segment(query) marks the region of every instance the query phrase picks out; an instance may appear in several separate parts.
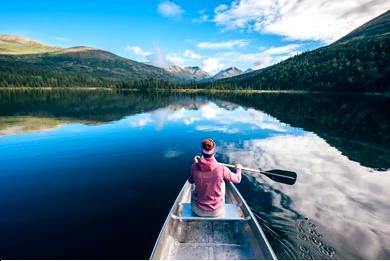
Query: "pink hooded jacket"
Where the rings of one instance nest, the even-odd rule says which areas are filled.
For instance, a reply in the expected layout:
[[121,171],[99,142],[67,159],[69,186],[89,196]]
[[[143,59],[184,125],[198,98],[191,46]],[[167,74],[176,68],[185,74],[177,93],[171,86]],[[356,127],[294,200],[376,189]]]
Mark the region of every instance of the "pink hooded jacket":
[[199,208],[205,211],[212,211],[218,208],[223,204],[224,200],[222,192],[222,183],[224,180],[229,182],[238,183],[241,181],[241,170],[237,168],[236,175],[232,172],[226,167],[219,164],[214,157],[209,158],[200,158],[197,163],[192,164],[190,174],[190,176],[188,180],[191,184],[195,182],[195,190],[192,195],[194,201]]

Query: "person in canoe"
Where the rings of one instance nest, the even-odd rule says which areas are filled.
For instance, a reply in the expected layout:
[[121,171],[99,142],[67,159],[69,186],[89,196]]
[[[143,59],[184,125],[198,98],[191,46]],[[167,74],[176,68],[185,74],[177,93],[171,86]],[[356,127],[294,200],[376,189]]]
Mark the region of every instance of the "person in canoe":
[[225,183],[225,181],[236,183],[241,182],[241,171],[242,167],[239,163],[235,165],[236,169],[235,173],[231,172],[228,168],[219,164],[215,158],[216,146],[215,142],[211,139],[204,139],[201,144],[201,149],[202,157],[195,158],[191,168],[190,175],[188,179],[189,183],[195,184],[195,188],[192,194],[191,204],[192,210],[197,216],[215,217],[224,213]]

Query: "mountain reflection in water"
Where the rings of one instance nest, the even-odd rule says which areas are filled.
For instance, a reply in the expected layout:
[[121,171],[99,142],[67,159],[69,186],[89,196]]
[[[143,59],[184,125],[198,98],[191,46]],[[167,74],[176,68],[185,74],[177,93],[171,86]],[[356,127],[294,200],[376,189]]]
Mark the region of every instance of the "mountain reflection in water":
[[[226,162],[238,162],[248,167],[266,169],[280,168],[298,172],[298,180],[294,186],[280,184],[260,175],[248,173],[238,187],[258,218],[278,257],[283,259],[390,258],[389,192],[390,179],[389,126],[389,98],[369,96],[278,94],[228,95],[224,94],[202,95],[189,95],[71,91],[38,91],[34,92],[0,91],[0,195],[0,211],[7,214],[0,216],[0,258],[148,258],[155,240],[172,203],[186,178],[191,158],[198,153],[199,140],[211,136],[218,144],[218,160]],[[84,226],[71,235],[68,230],[81,225]],[[57,235],[53,238],[44,237],[48,225],[51,230],[46,235]],[[51,204],[53,200],[64,203],[59,206]],[[59,251],[62,245],[66,245],[67,251]],[[53,220],[63,220],[62,227]],[[137,216],[143,212],[143,220]],[[81,240],[71,241],[76,236]],[[87,247],[81,239],[88,241]]]

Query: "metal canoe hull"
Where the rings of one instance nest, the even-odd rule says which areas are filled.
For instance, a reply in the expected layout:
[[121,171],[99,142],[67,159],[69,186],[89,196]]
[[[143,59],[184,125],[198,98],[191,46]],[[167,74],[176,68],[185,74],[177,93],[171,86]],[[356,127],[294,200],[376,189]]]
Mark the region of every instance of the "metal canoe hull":
[[151,259],[181,260],[192,259],[198,260],[207,259],[211,260],[216,259],[220,260],[227,259],[233,260],[240,259],[277,259],[271,247],[262,230],[249,207],[233,184],[229,183],[226,184],[226,193],[225,202],[228,204],[234,204],[239,212],[240,218],[205,218],[195,217],[183,218],[183,206],[190,203],[191,197],[191,185],[187,181],[183,187],[169,213],[154,247],[151,257]]

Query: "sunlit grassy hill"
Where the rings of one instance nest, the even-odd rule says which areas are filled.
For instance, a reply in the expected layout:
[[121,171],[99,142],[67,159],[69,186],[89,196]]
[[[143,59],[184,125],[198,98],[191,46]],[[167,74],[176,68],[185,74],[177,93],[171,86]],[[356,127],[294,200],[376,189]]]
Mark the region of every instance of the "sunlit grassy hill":
[[49,52],[53,52],[62,50],[64,48],[48,46],[44,44],[37,41],[17,36],[9,35],[0,35],[0,54],[18,55],[29,54],[35,54]]
[[151,79],[157,79],[167,81],[173,81],[177,78],[163,69],[121,57],[107,51],[81,46],[69,48],[54,47],[32,40],[16,36],[2,35],[0,39],[0,87],[9,86],[31,86],[35,87],[44,86],[102,86],[107,87],[114,86],[120,82],[129,80],[136,81]]

